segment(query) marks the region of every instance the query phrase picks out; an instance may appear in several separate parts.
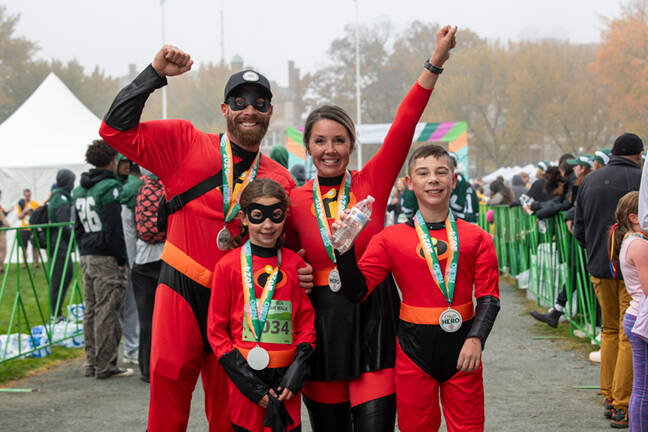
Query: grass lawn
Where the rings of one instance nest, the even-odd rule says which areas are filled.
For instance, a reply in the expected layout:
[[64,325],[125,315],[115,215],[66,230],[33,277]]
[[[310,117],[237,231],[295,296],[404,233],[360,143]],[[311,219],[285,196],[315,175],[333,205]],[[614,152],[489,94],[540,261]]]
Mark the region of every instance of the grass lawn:
[[[44,264],[37,269],[31,266],[28,270],[14,264],[5,267],[5,273],[0,274],[0,335],[15,333],[21,333],[28,334],[31,327],[49,322],[49,292]],[[2,383],[28,375],[32,371],[48,367],[64,359],[75,358],[82,355],[84,350],[54,346],[50,355],[43,358],[36,358],[14,359],[0,362],[0,383]],[[77,264],[76,271],[79,286],[73,281],[70,285],[66,297],[63,302],[62,311],[67,314],[67,303],[83,303],[83,298],[79,287],[81,283],[81,271]]]

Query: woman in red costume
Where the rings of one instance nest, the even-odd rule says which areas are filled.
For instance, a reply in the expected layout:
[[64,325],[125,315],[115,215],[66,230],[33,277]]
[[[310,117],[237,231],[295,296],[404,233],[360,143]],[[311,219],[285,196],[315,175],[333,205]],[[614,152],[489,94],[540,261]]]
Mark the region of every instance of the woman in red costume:
[[[315,287],[309,296],[315,310],[315,325],[318,343],[312,360],[311,376],[304,388],[304,400],[308,409],[313,431],[371,432],[393,431],[396,411],[394,378],[396,323],[399,301],[393,278],[389,275],[362,305],[354,305],[338,292],[341,287],[333,250],[328,239],[330,227],[339,213],[371,194],[375,198],[374,215],[384,214],[391,189],[410,149],[415,129],[449,53],[454,46],[456,28],[446,26],[437,33],[436,49],[432,57],[425,62],[425,68],[399,107],[396,117],[378,153],[359,171],[348,171],[347,167],[356,137],[353,122],[342,109],[332,106],[321,107],[310,114],[305,124],[304,143],[317,169],[317,176],[291,193],[291,215],[290,246],[305,248],[307,261],[314,267]],[[374,218],[354,243],[359,258],[372,236],[383,229],[384,219],[379,216]]]

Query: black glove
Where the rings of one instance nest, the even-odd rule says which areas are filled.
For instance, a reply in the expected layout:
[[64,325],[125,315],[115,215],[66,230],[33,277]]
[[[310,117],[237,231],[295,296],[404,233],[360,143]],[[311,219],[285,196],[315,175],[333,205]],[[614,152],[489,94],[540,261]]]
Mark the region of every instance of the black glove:
[[263,425],[270,428],[272,432],[285,432],[288,425],[292,425],[295,423],[288,413],[283,403],[273,396],[268,393],[268,406],[266,410],[266,414]]
[[288,388],[293,394],[297,395],[303,386],[310,373],[310,362],[308,361],[314,352],[314,350],[310,344],[306,343],[300,343],[297,347],[293,360],[280,382],[279,386],[283,388]]
[[257,405],[268,392],[271,388],[258,377],[253,369],[249,365],[239,350],[235,348],[221,357],[219,361],[228,376],[241,393]]
[[487,338],[493,326],[496,317],[500,308],[500,303],[498,299],[492,296],[484,296],[477,299],[477,303],[474,320],[471,328],[466,337],[466,338],[475,337],[480,339],[483,350]]

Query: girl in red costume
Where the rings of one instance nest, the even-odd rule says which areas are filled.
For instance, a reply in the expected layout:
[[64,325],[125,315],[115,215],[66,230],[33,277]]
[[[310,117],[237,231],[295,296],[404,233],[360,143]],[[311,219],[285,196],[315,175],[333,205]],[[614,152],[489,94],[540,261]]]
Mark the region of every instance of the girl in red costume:
[[[215,267],[211,287],[214,294],[211,298],[208,316],[208,338],[216,356],[229,378],[229,416],[235,432],[289,431],[300,430],[300,391],[309,370],[308,359],[312,355],[315,336],[312,307],[297,278],[297,269],[305,266],[304,261],[294,252],[281,248],[281,240],[288,203],[288,198],[283,188],[271,179],[257,179],[249,184],[240,196],[242,226],[249,234],[249,240],[223,257]],[[240,243],[243,234],[233,240]]]
[[[399,300],[391,275],[384,277],[377,292],[362,305],[354,305],[339,293],[341,286],[332,248],[328,240],[329,228],[338,214],[370,194],[375,197],[374,214],[384,214],[392,186],[407,156],[417,124],[450,51],[454,47],[456,28],[446,26],[437,33],[437,45],[433,56],[425,62],[425,68],[403,101],[381,148],[361,171],[346,171],[355,142],[355,130],[351,118],[339,107],[324,106],[312,112],[305,123],[304,143],[317,169],[317,177],[291,193],[291,234],[296,234],[296,238],[289,238],[289,246],[305,248],[307,260],[314,268],[315,286],[310,295],[315,311],[315,321],[318,343],[313,359],[311,380],[304,386],[304,398],[314,432],[393,431],[396,413],[394,379],[396,317]],[[361,255],[372,236],[383,228],[383,218],[375,218],[356,241],[357,254]]]
[[[391,226],[372,238],[358,264],[354,250],[335,252],[343,286],[341,293],[352,302],[363,302],[389,272],[393,273],[402,293],[395,372],[399,428],[401,432],[438,431],[441,422],[440,397],[448,432],[481,432],[484,428],[484,397],[481,360],[481,352],[499,310],[498,264],[493,242],[489,235],[476,225],[455,219],[449,209],[450,196],[457,180],[453,162],[446,150],[439,146],[429,145],[416,149],[408,165],[408,186],[416,195],[419,209],[413,218],[406,223]],[[343,226],[346,219],[345,215],[331,227],[334,233]],[[478,306],[473,307],[473,295]]]

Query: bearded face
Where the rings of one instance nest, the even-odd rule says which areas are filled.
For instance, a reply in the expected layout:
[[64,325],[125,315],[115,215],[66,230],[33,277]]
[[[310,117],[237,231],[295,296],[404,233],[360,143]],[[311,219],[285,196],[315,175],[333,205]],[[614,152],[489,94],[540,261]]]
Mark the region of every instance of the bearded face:
[[227,125],[227,130],[228,134],[235,143],[245,148],[257,148],[260,144],[267,131],[271,115],[271,110],[266,113],[260,112],[249,106],[240,111],[233,111],[229,108],[226,115]]

